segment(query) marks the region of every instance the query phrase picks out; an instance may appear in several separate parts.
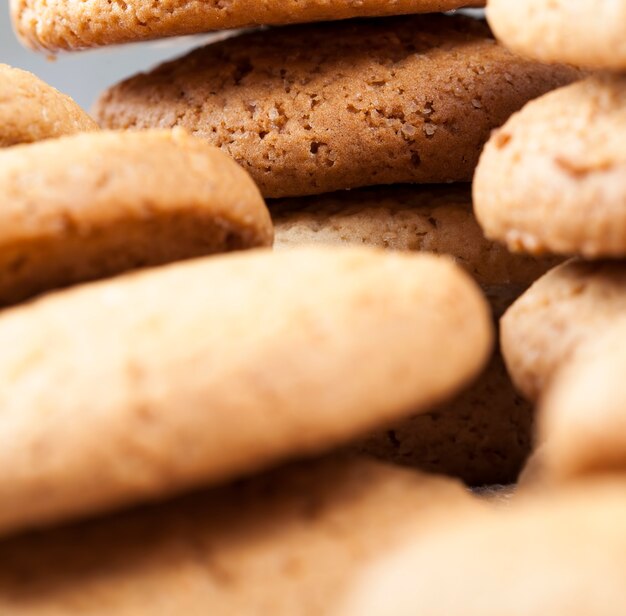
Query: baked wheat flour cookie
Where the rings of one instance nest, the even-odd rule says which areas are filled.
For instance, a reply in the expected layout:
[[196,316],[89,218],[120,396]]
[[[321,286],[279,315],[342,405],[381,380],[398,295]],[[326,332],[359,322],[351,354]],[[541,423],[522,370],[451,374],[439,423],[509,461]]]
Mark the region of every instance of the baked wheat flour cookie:
[[103,127],[131,129],[181,126],[219,146],[249,171],[266,197],[299,196],[368,185],[419,182],[470,181],[481,149],[491,131],[529,100],[576,78],[580,72],[568,67],[543,65],[517,58],[494,41],[485,23],[463,16],[433,15],[296,26],[244,34],[207,46],[111,88],[102,96],[94,112]]
[[514,303],[501,320],[501,346],[511,377],[520,391],[531,400],[537,400],[542,392],[546,390],[555,374],[581,345],[626,311],[626,265],[622,262],[585,262],[572,260],[554,269],[540,279]]
[[26,143],[87,131],[94,131],[98,129],[97,123],[71,99],[42,81],[31,73],[0,63],[0,148],[21,143]]
[[540,439],[543,444],[541,458],[541,480],[558,480],[578,477],[587,474],[623,471],[626,466],[626,395],[624,381],[626,370],[626,322],[623,317],[608,323],[580,347],[574,355],[559,371],[542,401],[539,426]]
[[517,499],[509,506],[469,514],[456,523],[449,521],[398,550],[394,556],[385,555],[360,575],[340,608],[332,612],[333,616],[449,616],[454,613],[469,616],[543,616],[547,614],[567,614],[573,616],[620,616],[626,604],[626,590],[623,571],[626,564],[626,534],[623,523],[626,512],[626,483],[622,478],[583,483],[566,490],[552,491]]
[[272,245],[272,224],[263,200],[252,180],[230,159],[217,149],[180,131],[150,131],[141,133],[96,132],[0,150],[0,305],[14,303],[46,290],[107,276],[138,267],[231,250]]
[[626,77],[602,75],[593,77],[548,94],[530,103],[495,133],[485,148],[474,180],[474,198],[476,214],[488,237],[506,243],[510,249],[535,253],[579,254],[589,258],[622,257],[626,254]]
[[369,560],[440,522],[442,517],[459,516],[481,508],[481,504],[454,481],[420,474],[362,460],[331,459],[287,468],[228,487],[187,497],[172,502],[74,526],[0,542],[0,612],[14,616],[168,614],[238,616],[318,616],[329,613],[348,584]]
[[219,2],[193,3],[177,0],[148,4],[139,0],[129,0],[123,3],[108,3],[104,0],[86,0],[79,5],[57,0],[11,0],[11,11],[16,32],[23,42],[30,47],[51,50],[69,50],[172,36],[199,33],[215,30],[263,25],[326,21],[358,17],[393,15],[447,11],[464,6],[484,7],[484,0],[276,0],[260,2],[256,0],[230,0]]
[[[396,250],[426,251],[451,255],[469,271],[486,292],[497,319],[507,306],[536,279],[556,263],[556,259],[539,259],[509,253],[506,249],[485,239],[473,216],[470,189],[467,185],[444,186],[395,186],[368,188],[303,198],[293,198],[271,201],[269,205],[275,227],[276,249],[286,249],[308,244],[341,245],[369,245]],[[531,446],[531,436],[534,414],[531,406],[516,393],[498,352],[477,382],[453,400],[428,413],[418,415],[370,435],[358,445],[359,450],[384,459],[434,472],[453,475],[472,485],[514,482]]]
[[525,0],[521,2],[512,2],[508,0],[491,0],[487,12],[488,19],[496,35],[504,44],[522,55],[546,62],[564,62],[596,69],[626,70],[626,2],[622,0],[601,1],[593,0]]
[[488,308],[472,279],[445,257],[388,254],[374,250],[317,248],[278,254],[269,250],[247,251],[172,265],[56,293],[0,314],[0,381],[8,384],[0,390],[0,533],[159,498],[199,485],[213,484],[263,469],[291,457],[299,457],[330,449],[402,417],[427,410],[453,395],[481,371],[491,348],[491,326]]

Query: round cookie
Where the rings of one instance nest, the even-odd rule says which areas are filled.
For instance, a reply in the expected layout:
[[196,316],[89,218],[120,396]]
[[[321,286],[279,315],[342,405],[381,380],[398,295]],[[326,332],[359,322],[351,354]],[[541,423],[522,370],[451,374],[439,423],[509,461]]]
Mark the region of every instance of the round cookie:
[[81,132],[98,130],[97,123],[68,96],[61,93],[31,73],[0,63],[0,148],[22,143],[27,143]]
[[138,75],[106,91],[95,108],[96,116],[103,127],[136,129],[181,126],[219,146],[248,170],[266,197],[300,196],[368,185],[422,182],[469,181],[489,133],[529,100],[578,77],[580,72],[569,67],[544,65],[520,59],[495,43],[485,23],[463,16],[431,15],[297,26],[242,34],[204,47],[145,74]]
[[481,504],[454,481],[415,473],[365,460],[346,460],[339,458],[290,467],[231,486],[182,498],[177,501],[71,527],[0,542],[0,613],[18,616],[62,614],[68,616],[160,614],[263,616],[320,616],[334,608],[342,592],[371,559],[402,543],[408,535],[420,535],[443,518],[481,509]]
[[595,69],[609,69],[619,71],[626,69],[626,2],[622,0],[603,1],[591,0],[526,0],[518,2],[507,0],[490,0],[487,12],[488,20],[496,35],[506,46],[525,56],[546,62],[564,62]]
[[626,140],[626,77],[605,75],[593,77],[548,94],[530,103],[495,133],[485,148],[475,175],[474,196],[476,215],[489,238],[503,242],[512,250],[540,253],[576,254],[591,258],[626,256],[626,152],[623,145]]
[[622,472],[626,467],[626,388],[623,381],[626,370],[626,322],[623,317],[616,322],[609,323],[599,333],[597,338],[590,338],[558,372],[542,401],[539,425],[539,435],[543,444],[541,458],[541,479],[558,480],[574,478],[587,474],[613,472]]
[[626,311],[626,268],[622,262],[585,262],[572,260],[554,269],[540,279],[513,304],[500,321],[501,348],[510,374],[516,386],[528,399],[536,401],[542,392],[546,390],[556,372],[572,355],[581,344]]
[[180,131],[148,131],[141,133],[98,132],[78,135],[0,150],[0,195],[3,204],[0,215],[0,305],[15,303],[47,290],[115,274],[129,269],[231,250],[271,245],[273,231],[268,211],[254,183],[239,166],[217,149]]
[[553,491],[517,499],[509,506],[474,512],[455,522],[449,521],[397,549],[395,554],[382,553],[381,558],[360,573],[333,616],[449,616],[456,613],[465,616],[544,616],[548,614],[566,614],[572,616],[619,616],[626,608],[626,587],[623,582],[626,563],[626,533],[623,522],[626,516],[626,482],[622,478],[580,484],[567,490]]
[[58,293],[0,314],[0,382],[7,384],[0,391],[0,533],[115,508],[252,473],[288,458],[313,454],[347,442],[402,417],[426,411],[458,391],[480,372],[490,352],[492,332],[488,308],[472,279],[446,258],[424,255],[388,254],[371,249],[317,249],[275,253],[268,250],[246,251],[167,266]]
[[148,4],[139,0],[128,0],[122,3],[108,3],[104,0],[87,0],[78,5],[59,0],[10,0],[11,12],[15,29],[22,42],[35,49],[68,50],[219,30],[262,25],[328,21],[359,17],[366,17],[447,11],[464,6],[484,6],[484,0],[345,0],[329,2],[325,0],[274,0],[270,1],[248,0],[229,0],[225,2],[190,3],[180,0]]

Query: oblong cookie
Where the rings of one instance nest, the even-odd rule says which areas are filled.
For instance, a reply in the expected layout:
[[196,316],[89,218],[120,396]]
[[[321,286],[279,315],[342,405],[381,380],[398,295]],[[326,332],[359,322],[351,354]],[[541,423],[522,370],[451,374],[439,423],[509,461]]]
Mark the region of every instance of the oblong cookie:
[[0,148],[22,143],[27,143],[81,132],[98,130],[98,124],[69,97],[50,86],[31,73],[0,63]]
[[522,55],[546,62],[565,62],[595,69],[626,70],[626,2],[619,0],[600,2],[592,0],[525,0],[521,3],[508,0],[491,0],[487,12],[488,20],[496,35],[504,44]]
[[623,146],[626,139],[626,77],[604,75],[593,77],[548,94],[530,103],[494,134],[482,154],[474,179],[474,198],[476,214],[488,237],[506,243],[510,249],[535,253],[578,254],[590,258],[626,256],[626,151]]
[[288,27],[244,34],[199,49],[186,56],[116,85],[101,96],[95,112],[102,126],[112,128],[184,127],[226,151],[249,171],[265,196],[274,197],[314,194],[367,185],[418,182],[470,181],[481,149],[491,131],[532,98],[578,77],[578,70],[543,65],[518,58],[494,42],[485,23],[463,16],[431,15]]
[[0,382],[7,383],[0,391],[0,533],[161,497],[198,485],[215,483],[270,466],[281,460],[329,449],[403,416],[428,409],[454,393],[476,375],[486,361],[491,345],[491,326],[487,305],[469,276],[444,257],[386,254],[375,250],[327,248],[274,253],[268,250],[248,251],[181,263],[57,293],[0,314]]
[[[443,186],[394,186],[352,190],[311,197],[276,200],[268,202],[275,227],[275,248],[284,249],[305,245],[369,245],[396,250],[426,251],[450,255],[472,275],[486,292],[495,316],[499,318],[506,307],[536,279],[556,263],[555,259],[536,259],[510,253],[504,248],[485,239],[472,213],[471,191],[468,185]],[[530,449],[534,413],[532,407],[515,392],[500,355],[496,352],[485,372],[470,388],[437,409],[408,419],[371,434],[357,445],[358,450],[384,459],[434,472],[453,475],[472,485],[513,483]]]
[[623,472],[626,467],[626,395],[624,381],[626,370],[626,322],[623,317],[618,320],[610,322],[593,337],[583,343],[574,355],[559,371],[543,398],[539,416],[539,435],[542,445],[540,463],[540,480],[563,480],[596,473]]
[[14,303],[46,290],[104,277],[134,268],[230,250],[271,245],[273,231],[268,211],[255,185],[243,170],[220,151],[180,131],[151,131],[142,133],[97,132],[0,150],[0,272],[0,305]]
[[168,503],[45,533],[37,533],[0,542],[0,613],[18,616],[61,614],[65,616],[161,614],[240,616],[320,616],[333,610],[342,592],[371,559],[403,542],[407,535],[420,535],[443,517],[458,516],[482,507],[480,502],[451,480],[423,475],[367,461],[338,458],[293,466],[235,485],[187,497]]
[[626,268],[623,262],[585,262],[572,260],[556,268],[540,279],[511,306],[500,321],[501,347],[510,374],[518,389],[530,400],[537,400],[542,392],[546,390],[558,369],[564,365],[581,344],[626,311]]
[[341,609],[332,612],[333,616],[449,616],[453,614],[480,616],[567,614],[573,616],[617,616],[623,613],[626,605],[626,587],[623,582],[626,563],[626,534],[623,523],[626,513],[626,483],[622,478],[582,484],[569,490],[547,493],[512,502],[509,507],[477,512],[456,523],[444,524],[399,550],[394,557],[385,555],[355,582]]
[[263,25],[326,21],[351,18],[447,11],[464,6],[484,6],[484,0],[369,0],[330,2],[323,0],[275,0],[270,2],[254,0],[231,0],[227,2],[189,3],[182,0],[172,0],[148,5],[140,0],[128,0],[123,3],[107,3],[102,0],[88,0],[77,5],[60,0],[11,0],[11,10],[15,31],[25,44],[36,49],[68,50],[218,30]]

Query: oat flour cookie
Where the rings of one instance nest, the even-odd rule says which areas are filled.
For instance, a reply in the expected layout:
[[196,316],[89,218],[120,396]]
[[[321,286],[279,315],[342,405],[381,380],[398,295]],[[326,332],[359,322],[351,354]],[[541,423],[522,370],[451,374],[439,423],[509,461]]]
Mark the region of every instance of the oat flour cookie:
[[542,392],[546,390],[557,370],[564,365],[580,345],[626,311],[626,265],[622,262],[584,262],[572,260],[556,268],[540,279],[514,303],[501,320],[501,346],[511,377],[521,392],[531,400],[537,400]]
[[568,67],[543,65],[517,58],[494,41],[485,23],[463,16],[431,15],[298,26],[248,33],[206,46],[145,74],[138,75],[104,92],[95,111],[103,127],[136,129],[182,126],[225,150],[249,171],[265,196],[274,197],[316,194],[358,186],[412,182],[470,181],[481,149],[491,131],[529,100],[578,77],[578,71]]
[[150,131],[142,133],[101,132],[74,136],[0,150],[0,272],[0,304],[14,303],[46,290],[103,277],[141,266],[161,264],[185,258],[238,249],[272,245],[272,224],[262,198],[248,175],[220,151],[179,131]]
[[84,0],[79,6],[60,0],[11,0],[11,11],[16,32],[24,43],[33,48],[53,50],[69,50],[216,30],[262,25],[326,21],[358,17],[393,15],[446,11],[464,6],[484,7],[484,0],[341,0],[337,1],[319,0],[220,0],[216,2],[189,3],[182,0],[169,0],[150,4],[137,0],[111,3],[104,0]]
[[626,70],[626,0],[599,1],[593,0],[526,0],[515,2],[508,0],[490,0],[487,15],[491,26],[502,43],[521,54],[541,61],[554,62],[565,62],[596,69]]
[[474,199],[477,217],[489,238],[506,243],[510,249],[536,253],[578,254],[591,258],[626,256],[626,86],[626,78],[615,76],[597,76],[556,91],[530,103],[495,133],[485,148],[476,172],[474,187]]
[[362,574],[333,616],[448,616],[455,614],[466,616],[544,616],[548,614],[566,614],[570,616],[621,616],[626,604],[624,569],[626,565],[626,532],[623,522],[626,516],[626,481],[617,479],[584,483],[568,490],[554,491],[521,498],[517,496],[511,505],[469,514],[456,523],[448,521],[401,548],[392,557],[385,554]]
[[0,148],[21,143],[26,143],[87,131],[94,131],[98,129],[96,122],[83,111],[70,97],[63,94],[42,81],[31,73],[0,63]]
[[488,308],[471,278],[446,258],[424,255],[388,254],[371,249],[315,249],[278,253],[262,250],[199,259],[60,292],[0,314],[0,392],[0,529],[2,533],[161,497],[203,484],[213,484],[271,466],[280,460],[324,451],[415,412],[426,411],[458,391],[481,370],[490,351],[491,327]]

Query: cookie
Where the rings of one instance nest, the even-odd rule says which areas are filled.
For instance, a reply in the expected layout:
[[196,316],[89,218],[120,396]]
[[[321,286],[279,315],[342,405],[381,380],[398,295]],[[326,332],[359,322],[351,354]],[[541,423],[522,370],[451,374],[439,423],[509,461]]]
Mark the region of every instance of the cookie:
[[219,146],[249,171],[266,197],[300,196],[368,185],[420,182],[470,181],[481,149],[491,131],[529,100],[577,77],[579,72],[569,67],[543,65],[520,59],[495,43],[485,23],[463,16],[430,15],[285,27],[243,34],[204,47],[144,74],[138,75],[104,92],[94,112],[103,127],[131,129],[181,126]]
[[[425,251],[452,255],[485,288],[497,318],[524,289],[556,263],[555,259],[538,260],[522,255],[513,255],[498,245],[485,240],[473,216],[470,189],[466,184],[445,186],[394,186],[353,190],[312,197],[276,200],[268,203],[275,226],[275,247],[280,250],[305,245],[367,245],[396,250]],[[530,450],[533,419],[532,407],[515,393],[500,356],[496,353],[485,373],[465,392],[431,412],[411,418],[369,436],[357,445],[358,450],[385,460],[459,477],[471,485],[478,485],[513,482]]]
[[81,132],[98,130],[97,123],[70,98],[50,86],[31,73],[0,63],[0,148],[22,143],[27,143]]
[[491,327],[488,308],[471,278],[446,258],[424,255],[387,254],[372,249],[318,248],[279,254],[268,250],[254,250],[195,260],[67,290],[0,314],[0,381],[8,385],[0,390],[0,533],[163,497],[198,485],[213,484],[266,468],[284,459],[313,454],[344,443],[409,414],[426,411],[458,391],[482,369],[491,347]]
[[275,248],[279,250],[304,245],[365,245],[394,250],[431,252],[438,254],[449,254],[472,275],[481,286],[493,295],[500,292],[508,299],[517,296],[538,278],[559,262],[558,258],[537,259],[524,255],[512,254],[498,244],[486,240],[473,215],[470,184],[465,184],[417,186],[406,185],[375,187],[302,198],[287,198],[268,202],[275,229]]
[[623,613],[626,600],[623,571],[626,564],[626,534],[623,523],[626,513],[626,482],[621,478],[585,483],[569,489],[514,500],[510,506],[472,513],[455,523],[447,523],[418,537],[409,546],[409,541],[392,556],[385,554],[358,576],[343,600],[341,608],[331,612],[333,616],[449,616],[453,614],[479,616],[567,614],[573,616],[616,616]]
[[3,202],[0,218],[0,305],[15,303],[47,290],[108,276],[139,267],[232,250],[271,245],[273,231],[268,211],[255,185],[243,170],[220,151],[179,130],[136,133],[97,132],[0,150],[0,193]]
[[542,479],[561,480],[594,473],[621,472],[626,468],[626,396],[624,384],[624,376],[626,368],[626,322],[623,318],[609,323],[580,347],[569,362],[561,368],[542,401],[539,426],[541,442],[545,444],[542,450]]
[[564,62],[596,69],[609,69],[619,71],[626,69],[626,2],[619,0],[604,2],[593,0],[525,0],[521,3],[508,0],[491,0],[487,12],[488,20],[496,35],[504,44],[522,55],[546,62]]
[[514,303],[501,320],[501,347],[509,372],[518,389],[530,400],[537,400],[542,392],[546,390],[555,373],[587,338],[594,336],[608,323],[623,314],[626,309],[626,268],[622,262],[585,262],[572,260],[556,268],[537,281],[531,288]]
[[217,30],[255,26],[338,20],[357,17],[365,17],[446,11],[465,6],[484,6],[484,0],[344,0],[337,2],[314,0],[274,0],[270,2],[259,2],[255,0],[231,0],[221,2],[190,4],[182,0],[171,0],[166,3],[147,5],[140,0],[129,0],[123,3],[110,4],[102,0],[92,0],[80,6],[58,0],[43,2],[39,0],[11,0],[11,11],[15,30],[23,43],[35,49],[70,50]]
[[588,258],[626,257],[626,154],[623,145],[626,140],[626,78],[615,76],[596,76],[551,93],[529,104],[496,132],[485,148],[476,172],[474,187],[474,200],[477,217],[489,238],[503,242],[512,250],[539,254],[548,252],[567,255],[582,255]]
[[342,591],[371,558],[403,542],[407,534],[420,534],[450,512],[444,510],[451,507],[466,513],[483,507],[454,481],[414,473],[362,460],[332,459],[291,467],[229,487],[189,496],[162,505],[62,529],[20,537],[0,543],[0,612],[17,616],[30,616],[35,614],[104,615],[168,614],[242,616],[319,616],[334,607]]
[[455,398],[428,413],[415,416],[373,433],[357,444],[356,450],[382,460],[427,471],[456,477],[473,486],[514,483],[531,450],[535,414],[531,405],[515,392],[500,354],[496,353],[480,378],[470,387]]

